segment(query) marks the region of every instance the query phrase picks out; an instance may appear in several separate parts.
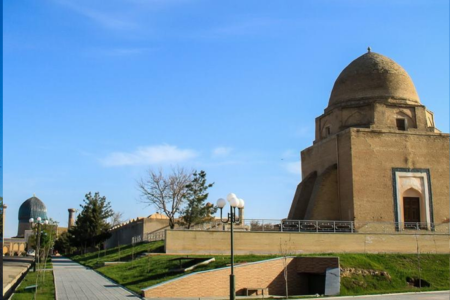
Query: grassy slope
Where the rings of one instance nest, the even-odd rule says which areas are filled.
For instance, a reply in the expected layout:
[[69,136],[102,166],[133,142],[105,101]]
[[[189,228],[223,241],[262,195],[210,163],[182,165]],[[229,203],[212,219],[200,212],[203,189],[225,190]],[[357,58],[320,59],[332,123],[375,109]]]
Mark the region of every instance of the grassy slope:
[[[118,249],[112,249],[105,252],[100,252],[100,259],[96,253],[71,257],[76,261],[96,269],[108,277],[138,293],[143,288],[184,275],[185,274],[167,274],[168,270],[178,266],[178,262],[169,260],[183,255],[171,256],[162,255],[141,258],[122,264],[104,267],[101,263],[107,261],[120,261],[130,260],[133,252],[135,256],[143,252],[161,252],[163,243],[158,242],[136,245],[133,250],[132,246],[122,247],[119,256]],[[416,291],[419,289],[409,287],[406,282],[406,277],[419,277],[417,255],[387,254],[383,255],[365,254],[320,254],[312,256],[340,256],[341,267],[348,268],[370,269],[387,271],[391,276],[391,281],[381,276],[369,276],[355,275],[351,277],[341,278],[341,295],[351,295],[396,292]],[[424,288],[421,290],[442,290],[449,289],[449,255],[432,255],[424,254],[420,256],[422,270],[421,277],[433,285],[429,288]],[[229,256],[214,256],[217,260],[209,265],[196,268],[195,272],[205,270],[224,267],[230,262]],[[235,257],[235,262],[253,262],[277,257],[273,256],[240,255]],[[194,257],[212,257],[204,255],[195,255]]]
[[[42,271],[34,272],[33,273],[32,268],[27,274],[23,280],[20,285],[16,290],[11,300],[26,300],[33,299],[34,289],[25,290],[25,287],[37,284],[36,283],[36,275],[39,275],[37,295],[37,299],[42,300],[55,300],[55,290],[53,278],[53,271]],[[48,269],[52,268],[50,259],[47,263],[46,268]],[[44,264],[41,264],[37,269],[44,268]],[[45,272],[45,279],[44,276],[44,272]]]
[[[341,295],[354,295],[393,292],[407,292],[416,291],[419,289],[411,287],[406,284],[406,277],[412,277],[419,278],[418,258],[417,255],[397,254],[364,254],[345,254],[340,256],[340,260],[341,266],[345,268],[355,268],[379,270],[386,270],[391,276],[391,281],[382,276],[367,276],[355,275],[351,277],[341,278]],[[420,257],[421,272],[420,273],[421,277],[432,285],[428,288],[422,288],[421,291],[438,290],[449,290],[449,255],[423,254]]]
[[[168,274],[168,271],[173,268],[177,268],[179,265],[178,261],[169,261],[182,255],[171,256],[165,255],[158,255],[140,258],[121,264],[104,267],[102,262],[120,261],[131,260],[132,252],[136,256],[144,252],[163,252],[163,242],[153,242],[136,245],[133,250],[132,246],[121,247],[120,256],[117,248],[111,249],[105,252],[102,251],[84,255],[72,256],[71,259],[83,264],[94,268],[98,271],[117,282],[140,294],[142,289],[165,281],[191,273],[177,274]],[[215,256],[216,261],[204,266],[196,267],[195,272],[223,267],[230,263],[230,256]],[[274,256],[259,256],[250,255],[246,256],[235,256],[235,263],[244,262],[252,262],[276,257]],[[192,257],[200,257],[209,258],[212,256],[202,255],[189,256]]]

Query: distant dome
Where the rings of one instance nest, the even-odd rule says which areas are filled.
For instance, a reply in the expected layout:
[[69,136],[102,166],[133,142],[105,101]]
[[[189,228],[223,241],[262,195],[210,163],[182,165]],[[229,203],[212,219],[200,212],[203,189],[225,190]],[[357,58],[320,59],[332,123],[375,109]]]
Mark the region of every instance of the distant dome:
[[156,213],[149,215],[148,218],[153,219],[169,219],[168,217],[157,212]]
[[19,209],[19,222],[24,223],[28,223],[30,218],[34,218],[36,220],[38,216],[39,217],[43,220],[49,219],[47,217],[47,210],[45,204],[38,198],[34,196],[24,201],[26,202],[23,202]]
[[388,57],[373,52],[369,52],[354,60],[341,72],[334,85],[329,101],[328,108],[346,105],[356,104],[365,100],[383,100],[394,103],[415,104],[421,104],[414,85],[408,73],[399,65]]

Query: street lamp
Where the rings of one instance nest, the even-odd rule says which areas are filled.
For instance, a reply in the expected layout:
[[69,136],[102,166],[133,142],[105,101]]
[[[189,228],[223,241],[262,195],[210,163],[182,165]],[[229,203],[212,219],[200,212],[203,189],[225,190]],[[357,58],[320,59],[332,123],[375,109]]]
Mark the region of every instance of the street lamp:
[[230,231],[231,235],[231,264],[230,285],[230,300],[235,300],[236,295],[235,294],[235,288],[234,265],[234,239],[233,226],[235,223],[238,224],[243,220],[236,220],[236,216],[235,211],[236,211],[236,207],[240,210],[244,208],[244,200],[237,198],[235,194],[231,193],[227,195],[227,199],[230,205],[230,213],[227,214],[227,219],[223,220],[222,217],[222,209],[226,206],[226,202],[223,198],[217,199],[217,207],[220,208],[220,219],[223,224],[230,223],[231,229]]
[[[48,220],[44,220],[43,223],[41,217],[37,217],[36,221],[37,227],[36,247],[35,252],[35,261],[33,269],[35,273],[36,271],[36,265],[38,262],[38,254],[40,250],[40,243],[41,225],[43,224],[47,225],[48,224]],[[30,218],[29,221],[29,222],[31,225],[32,228],[34,223],[34,218]]]

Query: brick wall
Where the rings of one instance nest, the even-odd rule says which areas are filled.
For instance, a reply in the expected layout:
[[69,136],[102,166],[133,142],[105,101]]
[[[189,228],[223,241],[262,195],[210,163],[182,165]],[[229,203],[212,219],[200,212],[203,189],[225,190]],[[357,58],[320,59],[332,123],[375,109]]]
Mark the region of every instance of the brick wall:
[[[445,254],[449,253],[449,234],[418,234],[416,238],[415,234],[398,234],[326,233],[299,233],[277,232],[246,232],[240,231],[234,233],[234,244],[235,254],[280,254],[280,243],[286,243],[291,254],[313,253],[416,253],[418,244],[421,253],[438,253]],[[187,231],[167,230],[166,235],[166,253],[179,254],[229,254],[230,248],[230,231]],[[448,231],[448,226],[440,231]]]
[[296,263],[296,271],[299,273],[305,273],[324,274],[328,268],[339,268],[339,257],[299,257],[295,259]]
[[[147,288],[142,291],[144,297],[149,298],[165,298],[216,297],[225,297],[229,295],[229,283],[230,267],[216,270],[194,273],[162,284]],[[246,288],[268,288],[270,295],[285,295],[284,262],[284,258],[279,258],[258,262],[239,265],[235,267],[236,287],[236,295],[245,295]],[[287,258],[286,261],[288,273],[288,290],[290,295],[299,295],[306,294],[304,281],[308,280],[298,272],[324,273],[328,263],[330,267],[338,267],[339,263],[338,258],[320,258],[307,257],[303,258]]]

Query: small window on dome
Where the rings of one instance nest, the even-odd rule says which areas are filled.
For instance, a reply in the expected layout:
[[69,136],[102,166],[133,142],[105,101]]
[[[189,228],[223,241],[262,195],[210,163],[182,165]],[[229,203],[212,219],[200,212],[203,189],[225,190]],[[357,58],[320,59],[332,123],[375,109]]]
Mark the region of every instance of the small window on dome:
[[330,126],[326,126],[328,127],[325,127],[325,133],[326,137],[330,136],[331,134],[331,130]]
[[404,119],[396,119],[396,122],[397,130],[406,131],[406,120]]

